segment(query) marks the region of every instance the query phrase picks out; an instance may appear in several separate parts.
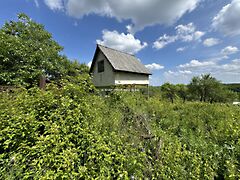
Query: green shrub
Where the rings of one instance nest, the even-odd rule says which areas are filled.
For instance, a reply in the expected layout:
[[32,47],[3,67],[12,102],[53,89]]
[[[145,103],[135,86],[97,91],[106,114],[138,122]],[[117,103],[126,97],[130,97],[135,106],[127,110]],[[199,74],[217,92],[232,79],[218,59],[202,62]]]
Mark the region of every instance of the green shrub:
[[92,85],[88,76],[81,76],[71,80],[62,82],[62,86],[50,84],[44,92],[36,88],[27,89],[17,89],[12,92],[6,92],[0,93],[0,179],[125,179],[140,179],[144,178],[155,179],[240,179],[240,142],[239,138],[240,132],[240,111],[239,107],[226,104],[212,104],[192,102],[182,103],[174,103],[164,102],[155,97],[148,99],[138,92],[132,93],[121,92],[113,93],[107,97],[98,96],[97,91]]

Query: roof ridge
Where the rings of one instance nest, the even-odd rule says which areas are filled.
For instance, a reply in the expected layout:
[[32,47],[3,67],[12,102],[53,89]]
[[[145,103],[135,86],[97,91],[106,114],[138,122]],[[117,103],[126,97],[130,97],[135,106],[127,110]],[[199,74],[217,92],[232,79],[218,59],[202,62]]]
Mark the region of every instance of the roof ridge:
[[99,44],[97,44],[97,46],[101,46],[112,50],[126,54],[132,56],[137,57],[133,54],[132,54],[122,51],[112,48]]

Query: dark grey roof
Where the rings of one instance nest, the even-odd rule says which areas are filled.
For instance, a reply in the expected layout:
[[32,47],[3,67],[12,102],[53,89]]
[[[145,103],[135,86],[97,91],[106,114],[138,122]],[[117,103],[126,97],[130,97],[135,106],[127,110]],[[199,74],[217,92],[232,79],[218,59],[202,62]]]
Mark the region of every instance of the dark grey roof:
[[103,53],[109,61],[113,68],[117,71],[123,71],[137,73],[145,74],[149,74],[150,76],[151,72],[135,57],[136,56],[123,52],[110,48],[101,45],[97,45],[97,46]]

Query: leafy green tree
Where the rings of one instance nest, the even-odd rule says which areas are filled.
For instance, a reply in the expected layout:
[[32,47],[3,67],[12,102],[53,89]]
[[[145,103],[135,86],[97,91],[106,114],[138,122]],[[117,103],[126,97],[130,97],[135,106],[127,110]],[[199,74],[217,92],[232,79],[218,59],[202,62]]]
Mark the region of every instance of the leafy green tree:
[[[1,65],[0,70],[0,84],[10,84],[8,85],[17,84],[31,86],[38,83],[39,76],[43,74],[47,75],[50,77],[54,78],[58,75],[57,71],[59,68],[59,58],[60,60],[59,52],[63,49],[58,43],[53,40],[51,34],[46,31],[43,26],[33,21],[27,16],[24,14],[18,14],[18,21],[14,22],[14,21],[7,22],[0,31],[0,51],[1,56],[0,59]],[[54,71],[56,73],[51,73]]]
[[202,99],[202,94],[200,82],[200,77],[196,76],[194,77],[193,77],[191,81],[188,85],[188,87],[191,98],[192,99],[196,100],[196,99],[200,98],[200,102]]
[[188,89],[186,85],[182,84],[177,84],[176,86],[176,90],[177,94],[183,101],[184,102],[185,102],[188,96]]
[[172,84],[168,83],[164,83],[161,87],[161,91],[162,91],[164,97],[168,98],[173,104],[174,101],[175,96],[176,98],[176,87]]
[[202,75],[199,77],[193,77],[189,85],[188,86],[189,90],[192,94],[195,97],[199,98],[200,101],[205,101],[203,102],[209,101],[213,101],[214,97],[220,88],[221,88],[222,84],[217,79],[213,77],[209,74],[204,74],[206,75]]
[[212,92],[210,100],[211,104],[213,102],[231,102],[238,99],[237,93],[230,90],[225,87],[226,86],[220,85],[216,91]]
[[59,80],[68,76],[75,76],[84,73],[88,72],[88,67],[85,65],[80,65],[77,61],[71,62],[69,61],[66,56],[60,55],[60,52],[64,49],[55,41],[54,41],[51,34],[45,30],[43,25],[37,23],[30,19],[27,15],[23,14],[18,14],[18,21],[11,21],[6,23],[0,30],[0,85],[22,85],[27,87],[31,87],[38,84],[39,80],[39,77],[43,75],[52,80]]

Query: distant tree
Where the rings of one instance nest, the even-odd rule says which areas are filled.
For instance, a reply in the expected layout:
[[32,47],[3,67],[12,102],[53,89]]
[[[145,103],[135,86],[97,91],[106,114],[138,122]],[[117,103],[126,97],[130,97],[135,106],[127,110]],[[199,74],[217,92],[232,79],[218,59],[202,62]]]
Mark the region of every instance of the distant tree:
[[202,75],[199,77],[193,77],[189,85],[188,84],[189,91],[193,97],[197,98],[201,101],[208,102],[224,102],[229,100],[227,99],[231,99],[235,97],[235,94],[226,89],[223,84],[215,78],[213,77],[209,74],[204,74],[206,75]]
[[201,87],[201,81],[200,77],[196,76],[195,77],[194,76],[188,86],[189,92],[191,96],[192,99],[196,99],[200,98],[200,100],[201,102],[203,98]]
[[162,92],[164,97],[168,98],[173,104],[174,101],[175,96],[176,98],[176,89],[175,85],[169,83],[165,83],[161,86],[161,90]]
[[178,84],[175,86],[177,95],[184,101],[182,102],[185,102],[188,96],[188,87],[186,85],[182,84]]
[[237,93],[230,90],[224,86],[222,85],[220,85],[211,95],[210,101],[211,103],[214,102],[231,102],[238,99]]

